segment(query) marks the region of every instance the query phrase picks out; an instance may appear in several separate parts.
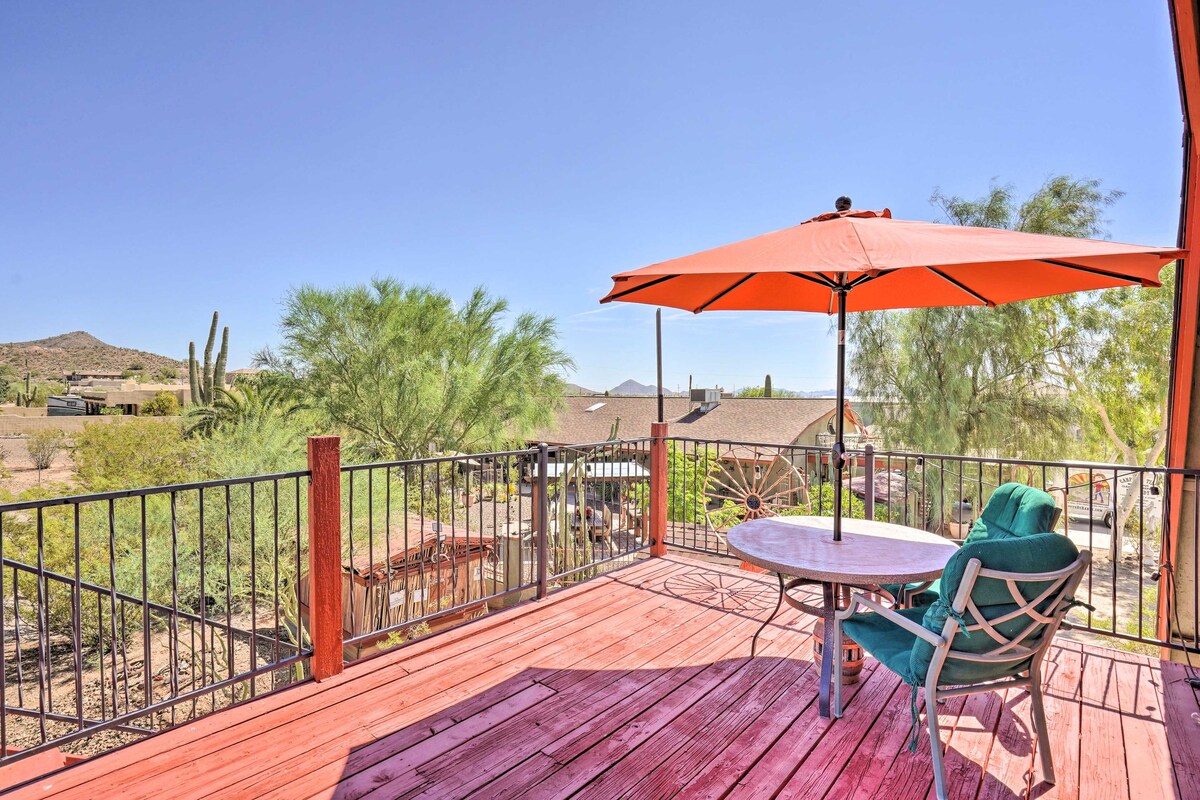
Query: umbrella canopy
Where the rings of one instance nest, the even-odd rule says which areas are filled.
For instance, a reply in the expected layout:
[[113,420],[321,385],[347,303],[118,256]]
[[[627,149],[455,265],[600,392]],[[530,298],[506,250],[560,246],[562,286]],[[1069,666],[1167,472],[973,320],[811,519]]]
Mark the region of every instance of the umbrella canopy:
[[896,219],[884,211],[848,211],[827,213],[796,226],[613,276],[614,288],[601,302],[619,300],[680,308],[697,312],[716,310],[793,310],[836,313],[838,287],[847,288],[846,311],[858,311],[958,305],[991,305],[1079,291],[1132,285],[1159,286],[1158,271],[1182,251],[1102,241]]
[[[697,313],[713,310],[788,310],[838,314],[836,443],[831,450],[836,476],[834,486],[841,487],[844,467],[843,423],[844,419],[845,320],[846,312],[925,307],[998,304],[1081,291],[1135,285],[1157,287],[1161,268],[1185,251],[1085,239],[893,219],[889,210],[862,211],[845,209],[815,217],[800,225],[613,276],[614,288],[600,302],[627,301],[686,309]],[[834,492],[834,540],[841,540],[841,491]]]

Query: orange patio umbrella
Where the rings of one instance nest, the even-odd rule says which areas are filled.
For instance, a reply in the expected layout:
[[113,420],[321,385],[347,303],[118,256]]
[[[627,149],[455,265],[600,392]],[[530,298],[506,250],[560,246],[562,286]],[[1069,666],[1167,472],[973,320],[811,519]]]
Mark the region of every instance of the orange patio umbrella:
[[[837,409],[844,409],[845,328],[847,312],[908,308],[971,305],[986,306],[1080,291],[1135,285],[1157,288],[1160,269],[1184,250],[926,222],[895,220],[888,211],[849,210],[848,198],[840,198],[839,211],[823,214],[793,227],[615,275],[613,289],[600,302],[626,301],[685,309],[698,313],[715,310],[788,310],[837,314]],[[844,468],[843,413],[837,413],[833,459],[839,488]],[[834,491],[834,539],[841,539],[841,491]]]

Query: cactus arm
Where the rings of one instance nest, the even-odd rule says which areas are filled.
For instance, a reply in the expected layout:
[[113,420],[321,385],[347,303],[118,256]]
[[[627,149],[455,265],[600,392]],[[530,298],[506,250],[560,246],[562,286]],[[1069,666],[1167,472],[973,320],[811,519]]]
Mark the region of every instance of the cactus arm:
[[189,381],[191,396],[190,402],[194,405],[203,405],[200,389],[200,382],[198,374],[198,366],[195,355],[195,342],[189,342],[189,356],[188,361],[189,377]]
[[225,372],[226,368],[229,336],[229,327],[225,326],[223,330],[221,344],[215,364],[213,378],[213,384],[215,388],[224,389],[225,383]]
[[202,404],[209,405],[214,399],[213,390],[212,357],[218,323],[218,312],[214,311],[213,317],[204,353],[202,383]]

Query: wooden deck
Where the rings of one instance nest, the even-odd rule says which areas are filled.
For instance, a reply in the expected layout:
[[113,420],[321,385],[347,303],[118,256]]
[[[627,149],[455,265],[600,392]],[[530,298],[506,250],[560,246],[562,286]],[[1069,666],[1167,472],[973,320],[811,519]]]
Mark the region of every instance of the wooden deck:
[[[608,576],[355,665],[333,680],[296,686],[91,760],[10,791],[12,798],[410,798],[890,798],[933,797],[927,735],[914,755],[906,750],[909,716],[907,687],[869,660],[841,721],[819,719],[807,619],[788,611],[765,634],[758,659],[747,659],[750,635],[774,605],[774,579],[674,556],[647,560]],[[1177,666],[1121,652],[1064,642],[1052,652],[1047,700],[1058,785],[1041,783],[1024,692],[1008,691],[953,699],[940,710],[952,796],[964,798],[1125,798],[1200,797],[1200,726],[1190,717],[1200,706]]]

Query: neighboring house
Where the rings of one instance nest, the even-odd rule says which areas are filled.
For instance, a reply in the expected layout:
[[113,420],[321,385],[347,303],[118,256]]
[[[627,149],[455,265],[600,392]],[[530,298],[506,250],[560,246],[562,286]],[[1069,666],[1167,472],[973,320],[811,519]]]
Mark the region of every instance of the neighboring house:
[[[720,466],[711,483],[712,495],[740,499],[752,494],[797,493],[810,475],[829,462],[826,449],[833,443],[836,403],[834,398],[723,398],[704,405],[684,397],[668,397],[664,399],[664,413],[670,436],[698,440],[719,458]],[[631,439],[649,436],[651,422],[657,421],[657,398],[653,396],[563,397],[553,425],[531,439],[553,445],[574,445],[605,442],[615,429],[617,439]],[[847,402],[845,409],[845,437],[850,448],[865,440],[865,429]],[[782,499],[763,497],[770,503]],[[688,443],[687,452],[694,452],[694,446]],[[787,505],[799,498],[788,497]]]
[[176,384],[140,384],[126,381],[117,388],[81,387],[75,393],[85,401],[87,415],[100,414],[103,408],[119,408],[124,416],[139,416],[141,405],[151,400],[160,392],[167,392],[175,396],[181,407],[186,406],[190,401],[190,388]]

